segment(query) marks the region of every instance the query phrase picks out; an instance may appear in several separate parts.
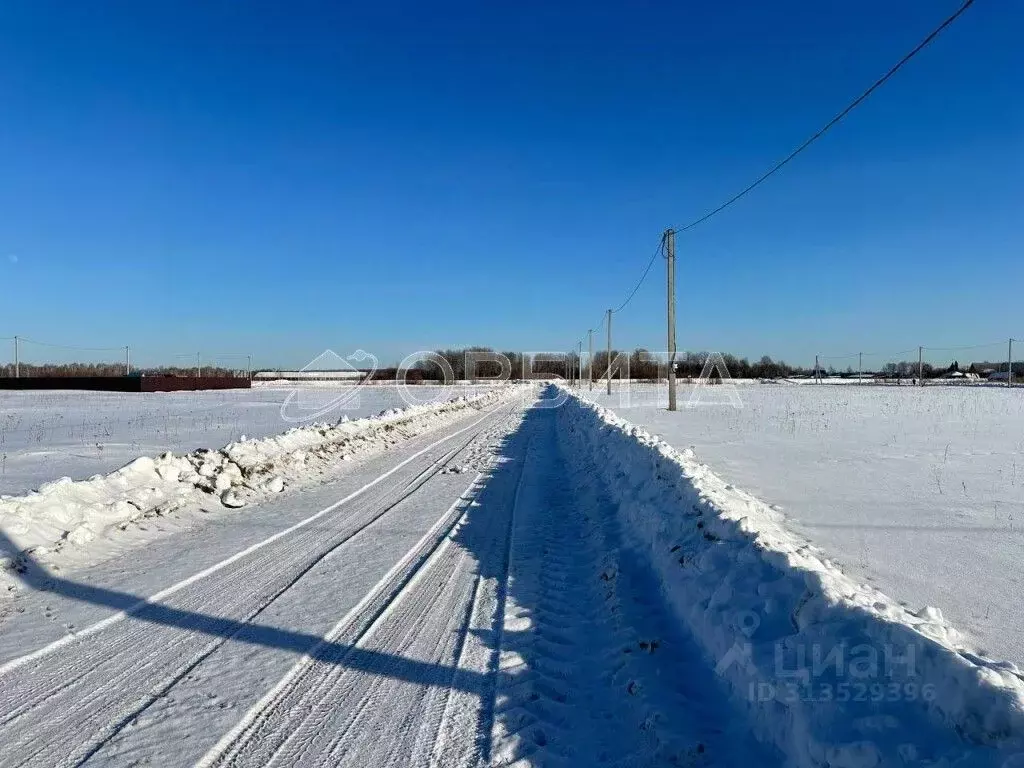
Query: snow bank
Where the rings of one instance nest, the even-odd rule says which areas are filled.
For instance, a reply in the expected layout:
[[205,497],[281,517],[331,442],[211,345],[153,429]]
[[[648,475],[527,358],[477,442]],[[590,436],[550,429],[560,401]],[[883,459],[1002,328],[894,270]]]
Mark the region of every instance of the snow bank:
[[0,495],[23,495],[54,479],[67,476],[79,480],[114,471],[139,456],[157,456],[169,450],[180,455],[201,448],[220,447],[245,435],[261,438],[279,434],[288,427],[333,420],[345,414],[352,419],[369,417],[388,407],[447,401],[457,396],[471,396],[492,390],[494,386],[448,386],[418,385],[406,388],[393,385],[356,386],[342,382],[295,383],[285,382],[279,385],[261,384],[251,389],[161,393],[127,393],[62,390],[0,390]]
[[688,450],[680,451],[601,407],[572,395],[560,412],[561,434],[570,447],[566,455],[595,469],[616,507],[628,545],[649,560],[661,580],[667,602],[716,664],[716,670],[751,716],[759,737],[778,746],[793,765],[855,768],[894,765],[1018,765],[1010,755],[1024,748],[1024,673],[1012,663],[995,661],[969,653],[935,607],[912,613],[872,587],[854,582],[818,550],[787,530],[782,514],[722,480]]
[[209,506],[235,508],[283,491],[289,485],[308,483],[323,477],[339,462],[378,451],[403,439],[458,418],[469,408],[481,409],[499,402],[519,390],[509,387],[442,403],[387,409],[374,417],[292,428],[283,434],[261,439],[242,439],[218,450],[200,449],[184,455],[166,453],[156,458],[142,457],[113,472],[77,482],[64,477],[22,497],[0,496],[0,531],[14,546],[0,551],[0,569],[17,568],[24,552],[46,560],[71,545],[71,550],[85,550],[93,541],[148,518],[162,517]]
[[587,399],[610,409],[680,450],[691,448],[725,480],[784,510],[788,528],[821,548],[858,582],[868,582],[902,604],[938,606],[968,643],[988,657],[1010,660],[1024,668],[1024,609],[1018,577],[1024,535],[1024,390],[947,387],[830,387],[767,385],[740,392],[743,409],[735,409],[723,392],[702,391],[700,407],[686,408],[695,387],[679,384],[679,412],[667,412],[667,387],[632,386],[627,401],[622,391],[585,393]]

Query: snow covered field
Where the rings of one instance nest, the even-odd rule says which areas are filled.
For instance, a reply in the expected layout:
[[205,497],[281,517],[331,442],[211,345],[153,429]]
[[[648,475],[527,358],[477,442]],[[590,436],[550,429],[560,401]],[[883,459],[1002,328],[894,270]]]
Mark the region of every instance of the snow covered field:
[[[262,437],[277,434],[299,423],[282,419],[282,406],[291,395],[285,414],[295,419],[320,414],[341,396],[347,399],[316,418],[334,421],[346,414],[352,420],[403,404],[398,386],[386,385],[355,388],[349,385],[295,386],[272,382],[244,390],[162,393],[113,393],[74,391],[0,391],[0,495],[20,494],[63,476],[81,479],[115,469],[140,456],[155,456],[165,451],[185,452],[205,447],[216,448],[245,436]],[[441,387],[420,386],[409,389],[419,400],[442,394]],[[471,394],[484,388],[461,384],[446,397]]]
[[628,405],[615,390],[610,398],[600,389],[583,393],[681,449],[694,448],[697,458],[728,481],[783,511],[788,525],[825,550],[845,570],[913,608],[936,606],[986,654],[1024,664],[1024,497],[1024,389],[941,387],[823,387],[776,385],[737,386],[743,409],[732,408],[719,387],[704,388],[701,407],[684,408],[693,390],[681,385],[677,413],[665,411],[666,388],[634,384]]
[[[87,565],[24,551],[8,560],[9,588],[0,593],[0,765],[337,766],[717,766],[1021,768],[1024,757],[1024,674],[1018,666],[974,655],[934,607],[905,609],[881,591],[858,582],[789,530],[786,516],[716,474],[688,449],[678,450],[594,404],[572,398],[559,408],[540,407],[528,386],[463,402],[270,438],[160,461],[178,468],[177,481],[216,502],[221,489],[245,496],[241,514],[227,507],[177,528],[162,517],[133,519],[123,535],[139,530],[130,552]],[[0,527],[0,554],[21,549]],[[323,473],[324,483],[301,483],[306,472]],[[145,529],[170,524],[162,536]],[[280,476],[296,483],[269,487]]]

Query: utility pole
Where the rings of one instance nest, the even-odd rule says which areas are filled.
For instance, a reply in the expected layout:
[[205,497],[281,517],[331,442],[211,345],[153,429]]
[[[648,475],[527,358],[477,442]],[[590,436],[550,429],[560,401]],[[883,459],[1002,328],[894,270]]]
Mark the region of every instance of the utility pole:
[[19,346],[19,338],[16,334],[14,337],[14,372],[15,378],[20,378]]
[[668,411],[677,411],[676,377],[675,368],[676,345],[675,286],[675,232],[671,229],[667,229],[664,234],[667,259],[667,280],[668,356],[668,393],[669,397],[668,406]]
[[862,376],[863,369],[862,362],[862,354],[860,351],[858,354],[858,383],[859,385],[863,383]]
[[252,381],[252,355],[248,353],[247,358],[247,377],[250,382]]
[[130,346],[126,344],[125,349],[125,376],[130,376]]
[[588,329],[588,389],[592,391],[593,389],[593,329]]
[[201,379],[201,363],[200,354],[198,351],[196,354],[196,372],[197,370],[196,377]]
[[924,386],[923,373],[923,346],[919,346],[919,358],[918,377],[919,385],[923,387]]
[[821,382],[820,381],[819,357],[816,353],[815,360],[815,370],[814,375],[816,384]]
[[607,328],[607,395],[611,396],[611,345],[612,323],[612,309],[607,309],[607,320],[606,324]]
[[582,339],[578,343],[578,363],[579,367],[576,380],[577,386],[582,391],[582,375],[583,371],[582,356]]

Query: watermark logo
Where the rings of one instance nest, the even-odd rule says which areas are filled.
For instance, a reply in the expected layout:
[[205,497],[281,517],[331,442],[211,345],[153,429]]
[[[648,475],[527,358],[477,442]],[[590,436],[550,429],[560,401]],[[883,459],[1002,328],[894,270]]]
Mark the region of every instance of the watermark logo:
[[[449,360],[439,353],[427,350],[422,350],[409,354],[400,362],[395,375],[395,379],[403,403],[409,406],[434,404],[449,400],[455,387],[455,377],[454,370]],[[408,372],[414,369],[428,368],[437,366],[441,376],[440,389],[426,390],[426,396],[420,398],[419,394],[424,392],[423,387],[408,384]]]
[[691,409],[701,406],[731,405],[734,409],[743,409],[744,406],[737,387],[732,380],[723,356],[716,352],[708,355],[700,375],[694,383],[690,396],[685,407]]
[[[332,412],[359,408],[361,389],[372,380],[378,368],[378,358],[360,348],[345,359],[328,348],[296,373],[296,386],[289,391],[280,408],[281,419],[287,422],[300,423],[320,420]],[[337,384],[346,384],[340,392]]]
[[715,672],[721,677],[731,668],[738,665],[742,667],[745,672],[750,673],[756,671],[753,659],[753,647],[751,640],[761,623],[760,616],[753,611],[739,611],[735,618],[736,627],[746,640],[737,639],[732,646],[721,658],[716,665]]
[[802,642],[794,638],[756,646],[753,640],[761,621],[755,612],[741,611],[736,614],[734,625],[740,635],[716,665],[715,672],[720,676],[738,673],[747,679],[747,695],[750,701],[762,703],[775,701],[788,704],[799,702],[861,702],[930,701],[936,696],[935,685],[920,682],[917,670],[917,646],[912,642],[900,647],[889,644]]
[[[471,349],[457,352],[421,350],[409,354],[393,369],[387,369],[387,376],[398,388],[400,401],[407,406],[433,405],[451,400],[458,389],[468,393],[480,386],[490,386],[513,380],[561,382],[563,386],[546,389],[537,407],[556,408],[564,404],[572,391],[600,396],[605,389],[615,400],[601,402],[612,407],[654,406],[668,407],[670,372],[681,367],[692,372],[691,363],[700,362],[692,358],[678,364],[670,354],[638,348],[632,354],[602,352],[591,357],[561,352],[500,353],[487,349]],[[322,420],[333,411],[358,409],[364,386],[384,383],[377,357],[361,349],[344,358],[328,348],[298,371],[280,375],[296,382],[280,407],[282,420],[297,423]],[[727,405],[740,410],[744,405],[723,356],[714,352],[706,357],[699,379],[675,377],[683,398],[689,396],[684,407]]]

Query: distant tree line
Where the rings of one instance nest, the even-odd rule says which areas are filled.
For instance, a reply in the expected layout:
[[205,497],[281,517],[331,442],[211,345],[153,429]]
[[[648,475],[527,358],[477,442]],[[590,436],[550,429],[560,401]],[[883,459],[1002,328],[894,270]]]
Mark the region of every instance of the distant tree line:
[[[515,352],[501,352],[511,363],[510,379],[518,380],[528,376],[543,378],[554,376],[568,377],[568,370],[579,371],[580,359],[576,353],[551,353],[532,355]],[[764,355],[755,361],[723,352],[721,359],[730,378],[769,379],[815,376],[814,367],[793,365]],[[667,378],[668,364],[663,354],[659,356],[644,348],[637,348],[631,351],[615,350],[611,352],[613,379],[628,376],[633,379],[654,381]],[[456,381],[469,378],[466,363],[466,353],[494,353],[490,347],[470,347],[463,349],[438,350],[435,354],[446,361]],[[706,351],[683,351],[676,355],[676,374],[683,378],[699,378],[711,354]],[[887,363],[881,370],[863,369],[863,375],[882,375],[894,378],[917,378],[919,364],[914,360]],[[406,373],[407,381],[442,381],[444,377],[441,366],[435,361],[424,359]],[[924,378],[936,378],[961,369],[959,363],[955,361],[947,367],[924,363],[921,368]],[[607,351],[601,350],[594,353],[593,375],[596,380],[607,375],[609,357]],[[971,362],[967,371],[981,375],[987,370],[1005,371],[1007,363]],[[497,363],[481,361],[476,364],[477,377],[497,377],[501,370]],[[833,366],[821,366],[817,375],[854,377],[858,373],[851,365],[841,372]],[[393,380],[396,372],[393,368],[377,372],[376,378]],[[1013,365],[1015,376],[1024,376],[1024,361]],[[584,356],[583,377],[587,376],[588,364]]]
[[[466,363],[468,353],[482,357],[494,354],[493,348],[477,346],[460,349],[436,350],[436,359],[423,359],[404,371],[404,380],[410,383],[444,381],[447,366],[455,380],[470,379]],[[506,351],[501,353],[511,364],[510,379],[568,377],[568,370],[579,371],[580,359],[576,353],[558,353],[528,354]],[[813,367],[794,366],[766,355],[755,362],[726,353],[721,356],[729,375],[734,378],[771,379],[815,375]],[[612,378],[621,378],[626,375],[634,379],[655,381],[667,377],[667,361],[644,348],[637,348],[631,351],[613,350],[611,355],[613,362]],[[124,376],[124,363],[80,363],[44,364],[20,363],[20,375],[27,377]],[[676,354],[676,375],[685,378],[698,378],[701,374],[710,353],[703,351],[687,351]],[[879,371],[864,370],[865,375],[880,374],[893,378],[916,378],[919,374],[917,360],[889,362]],[[196,367],[159,366],[144,368],[132,368],[132,375],[161,375],[192,377],[196,375]],[[480,358],[475,367],[477,378],[497,378],[503,367],[497,362]],[[923,378],[936,378],[961,369],[958,361],[947,367],[923,363]],[[973,362],[964,371],[981,375],[990,370],[1005,372],[1007,363],[1003,362]],[[593,375],[595,379],[605,377],[608,367],[608,352],[601,350],[594,354]],[[212,377],[245,376],[245,370],[203,366],[202,375]],[[400,373],[396,367],[376,369],[372,376],[373,381],[394,381]],[[855,376],[857,372],[851,365],[842,372],[831,366],[819,370],[821,376]],[[14,377],[14,364],[0,364],[0,377]],[[1024,360],[1013,364],[1014,376],[1024,378]],[[583,376],[587,375],[588,365],[584,357]],[[439,365],[438,359],[443,359],[448,366]]]
[[[570,370],[578,372],[580,368],[580,357],[575,353],[547,353],[531,355],[517,352],[500,352],[511,364],[510,378],[517,381],[525,377],[542,378],[556,376],[567,377]],[[630,378],[653,381],[667,377],[668,369],[666,360],[643,348],[637,348],[631,351],[613,350],[610,355],[613,362],[612,378],[621,378],[627,374]],[[803,369],[765,356],[755,363],[725,353],[722,358],[730,376],[738,378],[773,378],[812,373],[810,369]],[[468,353],[494,353],[490,347],[470,347],[463,349],[451,349],[437,350],[435,355],[446,362],[455,380],[469,379],[466,363]],[[709,353],[688,351],[677,354],[676,371],[679,376],[696,378],[701,374]],[[405,376],[407,381],[443,381],[445,372],[439,361],[424,359],[412,367]],[[481,359],[476,365],[476,375],[481,378],[492,378],[500,375],[501,367],[498,363]],[[593,363],[594,379],[606,376],[610,356],[606,350],[595,352]],[[394,378],[396,371],[392,368],[378,370],[373,378]],[[588,364],[584,356],[583,375],[587,376]]]

